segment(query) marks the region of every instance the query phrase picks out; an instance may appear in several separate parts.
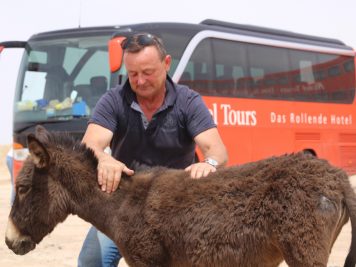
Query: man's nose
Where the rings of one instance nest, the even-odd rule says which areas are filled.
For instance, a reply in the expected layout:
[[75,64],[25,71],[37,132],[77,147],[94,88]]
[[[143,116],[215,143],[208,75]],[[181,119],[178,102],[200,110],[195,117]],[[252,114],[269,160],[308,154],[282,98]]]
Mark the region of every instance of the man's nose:
[[144,75],[140,74],[138,74],[137,80],[137,84],[140,85],[144,84],[146,79],[145,79]]

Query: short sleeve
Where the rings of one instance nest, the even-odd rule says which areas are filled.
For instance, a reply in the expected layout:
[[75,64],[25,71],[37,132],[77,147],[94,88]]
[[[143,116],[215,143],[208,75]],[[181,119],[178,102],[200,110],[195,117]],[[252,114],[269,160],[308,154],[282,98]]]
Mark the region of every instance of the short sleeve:
[[115,89],[111,89],[113,90],[110,90],[101,97],[97,103],[94,109],[91,117],[88,123],[94,123],[99,125],[110,130],[110,131],[114,132],[117,127],[117,123],[118,123],[117,117],[119,112],[118,110],[120,103],[119,99],[117,96],[117,90]]
[[190,89],[187,96],[185,110],[185,114],[187,126],[188,131],[193,138],[202,132],[212,128],[217,127],[213,120],[212,116],[209,111],[202,98],[198,93]]

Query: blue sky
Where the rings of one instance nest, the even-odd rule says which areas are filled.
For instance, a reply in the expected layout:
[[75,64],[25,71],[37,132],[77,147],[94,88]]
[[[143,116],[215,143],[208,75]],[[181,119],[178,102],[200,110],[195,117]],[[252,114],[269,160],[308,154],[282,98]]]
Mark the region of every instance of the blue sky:
[[[177,1],[153,0],[122,1],[118,0],[63,0],[59,1],[37,0],[26,1],[22,0],[2,1],[0,12],[0,41],[17,40],[26,40],[33,34],[45,31],[77,27],[127,24],[143,22],[186,22],[197,23],[208,18],[244,24],[248,24],[274,28],[302,33],[339,39],[348,45],[356,48],[356,21],[355,16],[356,0],[300,0],[296,1],[286,0],[244,0],[221,0],[217,1],[201,0],[181,0]],[[0,58],[0,86],[2,102],[0,106],[0,144],[10,144],[12,140],[12,103],[17,73],[21,56],[20,51],[5,51]]]

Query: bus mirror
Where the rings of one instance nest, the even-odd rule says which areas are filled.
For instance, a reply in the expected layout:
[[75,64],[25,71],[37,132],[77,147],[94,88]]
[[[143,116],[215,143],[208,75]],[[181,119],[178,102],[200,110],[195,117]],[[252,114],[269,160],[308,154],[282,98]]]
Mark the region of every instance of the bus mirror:
[[111,72],[115,72],[119,70],[121,66],[122,62],[123,50],[122,52],[121,44],[125,37],[114,37],[114,38],[110,40],[108,45],[109,55],[110,68]]
[[5,48],[7,49],[8,48],[25,48],[25,47],[27,43],[28,42],[20,41],[7,41],[3,42],[0,42],[0,55]]
[[25,47],[27,43],[28,42],[22,41],[6,41],[4,42],[0,42],[0,52],[5,48],[25,48]]

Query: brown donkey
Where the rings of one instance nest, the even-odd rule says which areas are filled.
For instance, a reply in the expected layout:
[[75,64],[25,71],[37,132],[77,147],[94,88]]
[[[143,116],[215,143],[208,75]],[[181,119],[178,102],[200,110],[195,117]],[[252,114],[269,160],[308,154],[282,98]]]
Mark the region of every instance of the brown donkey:
[[356,260],[356,203],[355,196],[345,172],[330,165],[326,161],[301,154],[295,154],[272,158],[236,167],[223,168],[203,179],[191,179],[186,171],[156,168],[123,178],[117,191],[111,194],[103,193],[97,184],[97,160],[92,151],[65,135],[50,134],[42,128],[38,128],[36,134],[28,136],[28,144],[31,155],[26,161],[16,181],[16,197],[9,218],[6,240],[8,247],[18,254],[24,254],[35,248],[37,244],[70,214],[75,214],[91,223],[115,241],[129,266],[158,266],[235,267],[278,266],[284,259],[291,267],[305,267],[326,266],[331,248],[343,225],[351,218],[352,232],[351,248],[344,266],[354,267]]

